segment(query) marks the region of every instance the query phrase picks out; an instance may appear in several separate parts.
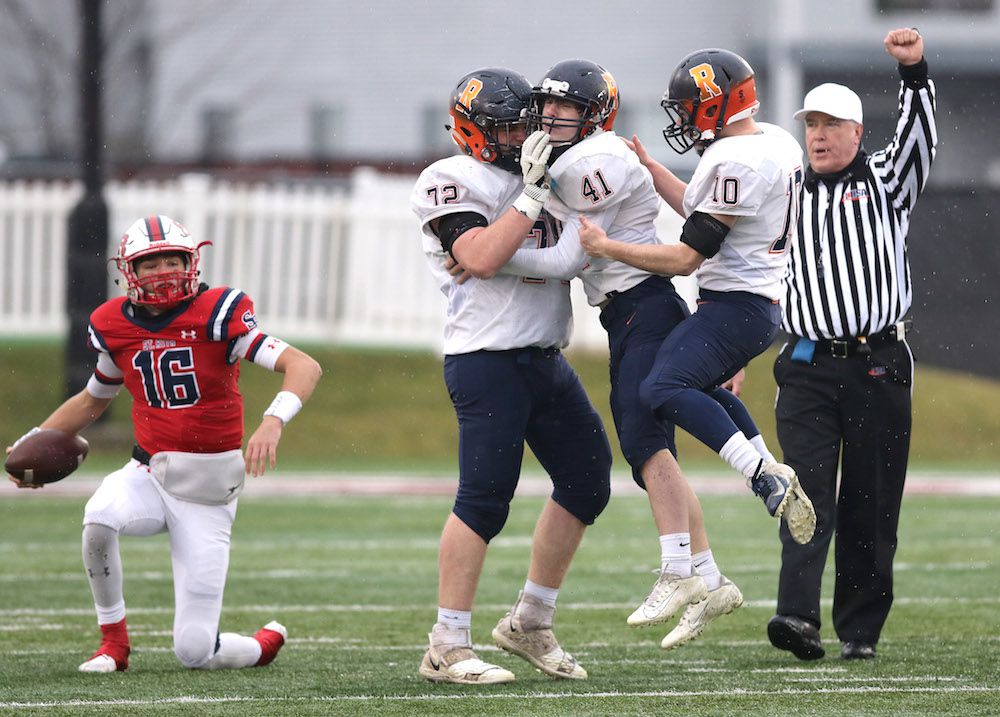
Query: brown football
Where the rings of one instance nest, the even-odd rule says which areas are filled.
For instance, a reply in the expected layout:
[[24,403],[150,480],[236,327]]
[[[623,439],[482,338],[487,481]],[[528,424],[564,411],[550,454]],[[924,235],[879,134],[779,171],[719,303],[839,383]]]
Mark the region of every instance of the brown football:
[[5,472],[23,481],[38,484],[45,484],[61,480],[76,470],[86,457],[90,446],[83,437],[54,429],[42,429],[24,438],[5,459]]

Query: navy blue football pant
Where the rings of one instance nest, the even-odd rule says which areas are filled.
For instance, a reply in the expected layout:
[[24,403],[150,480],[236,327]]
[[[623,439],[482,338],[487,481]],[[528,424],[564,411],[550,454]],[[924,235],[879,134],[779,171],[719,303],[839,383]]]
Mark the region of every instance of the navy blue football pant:
[[817,348],[811,363],[790,360],[796,340],[794,336],[775,361],[774,374],[779,390],[776,408],[777,430],[785,462],[794,469],[818,514],[814,538],[806,545],[795,544],[783,522],[780,528],[782,555],[776,612],[801,617],[819,626],[821,582],[832,537],[836,534],[834,554],[836,567],[832,614],[835,631],[841,640],[877,643],[893,602],[893,561],[897,544],[897,529],[907,467],[911,429],[912,354],[904,341],[872,349],[870,354],[856,353],[841,359]]
[[759,431],[741,402],[729,392],[717,388],[768,347],[776,335],[781,319],[780,305],[762,296],[743,292],[720,292],[701,290],[697,311],[669,334],[659,349],[652,369],[640,387],[640,399],[662,419],[673,422],[718,453],[733,435],[741,431],[749,438],[758,435]]
[[610,494],[611,451],[602,421],[589,400],[575,372],[557,349],[528,348],[503,351],[481,351],[444,357],[444,376],[459,424],[459,486],[452,512],[487,543],[502,530],[519,479],[525,440],[553,482],[552,499],[586,525],[591,525],[607,504]]
[[671,280],[654,275],[632,288],[619,294],[601,311],[600,320],[608,335],[610,358],[610,404],[623,455],[631,466],[634,480],[644,488],[644,482],[639,471],[654,453],[666,449],[677,457],[673,423],[659,419],[639,399],[639,385],[651,370],[659,347],[675,327],[690,316],[686,303],[676,292]]

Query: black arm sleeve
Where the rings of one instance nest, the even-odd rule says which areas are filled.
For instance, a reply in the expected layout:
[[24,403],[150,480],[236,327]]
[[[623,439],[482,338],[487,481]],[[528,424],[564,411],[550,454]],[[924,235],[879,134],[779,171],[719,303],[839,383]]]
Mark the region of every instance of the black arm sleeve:
[[898,66],[899,73],[904,84],[912,89],[917,90],[927,86],[928,78],[928,65],[925,58],[921,58],[919,62],[908,66],[900,64]]
[[440,240],[443,248],[457,261],[452,252],[452,247],[457,238],[470,229],[477,227],[488,227],[488,220],[483,216],[474,212],[457,212],[441,217],[438,221],[436,233]]
[[709,214],[696,211],[684,223],[680,240],[706,258],[712,258],[717,254],[726,236],[730,232],[730,227]]

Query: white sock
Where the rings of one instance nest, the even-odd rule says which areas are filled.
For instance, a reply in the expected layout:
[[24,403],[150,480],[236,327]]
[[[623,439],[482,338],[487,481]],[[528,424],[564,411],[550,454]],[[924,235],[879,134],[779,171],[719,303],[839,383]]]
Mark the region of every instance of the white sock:
[[261,645],[255,638],[234,633],[220,633],[219,638],[219,649],[216,653],[202,668],[207,669],[238,669],[253,666],[261,659]]
[[438,612],[437,622],[450,630],[471,629],[472,612],[448,609],[439,607]]
[[678,574],[682,577],[689,577],[692,573],[692,562],[690,533],[680,533],[668,534],[659,536],[661,547],[661,571]]
[[692,563],[696,571],[704,579],[709,590],[714,590],[721,586],[722,582],[722,576],[713,556],[711,549],[692,555]]
[[551,588],[535,583],[530,580],[526,580],[523,590],[525,594],[534,596],[543,602],[546,606],[555,607],[557,598],[559,592],[559,588]]
[[98,625],[107,625],[119,622],[126,617],[126,612],[125,603],[122,599],[118,604],[107,607],[95,604]]
[[719,452],[720,456],[725,460],[736,470],[748,479],[752,478],[755,474],[758,466],[764,458],[742,432],[738,432],[730,438]]
[[749,440],[752,445],[762,457],[765,463],[779,463],[775,457],[768,449],[762,435],[758,434]]

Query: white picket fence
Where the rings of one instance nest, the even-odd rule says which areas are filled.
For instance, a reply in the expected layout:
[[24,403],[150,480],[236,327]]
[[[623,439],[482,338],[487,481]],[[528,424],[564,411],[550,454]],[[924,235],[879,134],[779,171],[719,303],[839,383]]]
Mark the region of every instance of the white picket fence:
[[[268,332],[298,342],[414,348],[440,350],[445,302],[433,283],[420,249],[419,228],[407,202],[415,177],[381,174],[362,168],[352,175],[349,188],[299,184],[251,184],[215,180],[203,175],[186,175],[171,181],[110,183],[106,189],[110,220],[109,257],[115,252],[120,234],[137,218],[159,212],[181,220],[197,238],[214,242],[203,253],[203,278],[211,285],[224,284],[240,288],[254,299],[260,324]],[[0,337],[60,337],[68,331],[65,312],[67,217],[83,191],[79,183],[57,182],[0,182]],[[587,306],[578,282],[573,282],[576,327],[573,347],[601,351],[607,344],[595,310]],[[668,239],[679,235],[679,221],[668,209],[661,213],[659,235]],[[113,283],[117,272],[109,267],[109,297],[120,293]],[[682,293],[690,297],[693,286],[687,281],[680,283]]]

